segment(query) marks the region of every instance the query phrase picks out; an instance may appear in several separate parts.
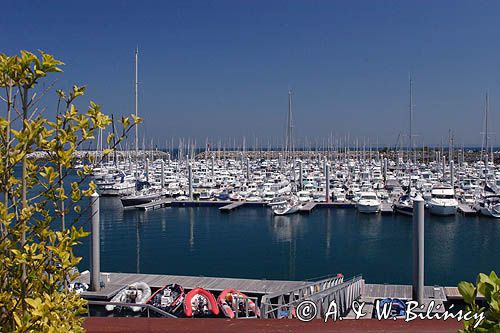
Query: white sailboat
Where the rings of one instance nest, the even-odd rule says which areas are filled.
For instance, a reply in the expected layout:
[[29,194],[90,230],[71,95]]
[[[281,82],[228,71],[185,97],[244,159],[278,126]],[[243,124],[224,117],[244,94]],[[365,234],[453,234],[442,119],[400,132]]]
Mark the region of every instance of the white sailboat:
[[291,195],[282,203],[271,206],[274,214],[277,215],[287,215],[295,213],[299,211],[302,205],[297,196],[295,195]]

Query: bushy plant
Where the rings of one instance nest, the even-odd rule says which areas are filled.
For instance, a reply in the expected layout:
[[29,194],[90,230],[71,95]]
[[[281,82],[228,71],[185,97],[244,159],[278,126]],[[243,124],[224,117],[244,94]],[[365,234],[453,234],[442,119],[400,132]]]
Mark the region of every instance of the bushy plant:
[[[479,274],[476,281],[476,286],[472,283],[463,281],[459,283],[458,287],[459,291],[464,298],[464,300],[467,305],[467,310],[477,313],[483,312],[485,316],[484,320],[474,329],[475,322],[474,320],[464,321],[464,329],[460,332],[500,332],[500,279],[493,270],[489,275],[482,273]],[[485,299],[483,307],[477,303],[477,296],[479,292]]]
[[[90,166],[77,171],[77,180],[64,185],[65,178],[75,165],[75,154],[79,147],[93,139],[95,132],[111,124],[111,118],[101,112],[100,106],[91,101],[85,112],[78,111],[75,101],[85,93],[85,86],[74,86],[67,92],[57,90],[58,101],[54,107],[55,119],[51,120],[44,118],[45,106],[41,106],[41,101],[52,89],[53,83],[46,84],[47,76],[62,72],[62,62],[50,55],[40,51],[38,56],[31,52],[21,51],[20,55],[8,56],[0,52],[0,98],[5,107],[5,113],[0,116],[0,325],[2,332],[77,332],[82,331],[80,314],[85,311],[85,302],[78,294],[68,291],[67,284],[74,276],[73,270],[81,259],[74,254],[73,249],[86,234],[81,226],[75,227],[78,218],[66,222],[66,215],[72,210],[78,217],[87,210],[82,208],[82,199],[93,194],[95,190],[93,182],[83,182],[91,172]],[[118,144],[126,135],[129,129],[141,120],[121,117],[122,131],[117,139],[113,133],[108,136],[108,143]],[[35,152],[42,155],[43,159],[29,158]],[[109,154],[113,147],[104,152]]]

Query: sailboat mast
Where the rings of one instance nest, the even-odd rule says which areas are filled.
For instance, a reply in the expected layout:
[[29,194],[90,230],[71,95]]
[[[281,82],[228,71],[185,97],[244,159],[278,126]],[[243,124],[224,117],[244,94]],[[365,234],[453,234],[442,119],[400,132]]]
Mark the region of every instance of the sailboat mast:
[[292,143],[292,134],[293,136],[292,129],[292,94],[290,89],[288,92],[288,121],[287,140],[288,138],[287,146],[290,158],[292,158],[292,150],[293,152]]
[[488,113],[489,105],[488,92],[486,92],[486,97],[485,116],[485,158],[485,166],[487,169],[488,157]]
[[[135,51],[135,116],[138,117],[138,84],[139,86],[138,79],[138,46]],[[135,145],[136,165],[136,173],[137,171],[138,149],[138,127],[139,126],[135,125]]]
[[416,160],[414,153],[413,138],[412,127],[413,109],[413,105],[412,84],[412,78],[410,73],[409,78],[410,99],[409,104],[409,114],[410,112],[409,119],[409,139],[410,151],[411,155],[409,157],[413,155],[413,161],[415,164]]

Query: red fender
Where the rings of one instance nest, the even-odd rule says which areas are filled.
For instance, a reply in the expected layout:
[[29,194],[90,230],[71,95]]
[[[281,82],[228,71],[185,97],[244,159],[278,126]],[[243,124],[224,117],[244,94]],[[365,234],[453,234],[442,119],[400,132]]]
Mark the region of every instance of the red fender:
[[198,294],[204,296],[208,301],[208,305],[209,309],[214,315],[218,315],[219,314],[219,310],[215,297],[208,291],[202,288],[195,288],[186,294],[185,300],[184,303],[184,312],[187,317],[192,317],[193,313],[191,302],[194,296]]

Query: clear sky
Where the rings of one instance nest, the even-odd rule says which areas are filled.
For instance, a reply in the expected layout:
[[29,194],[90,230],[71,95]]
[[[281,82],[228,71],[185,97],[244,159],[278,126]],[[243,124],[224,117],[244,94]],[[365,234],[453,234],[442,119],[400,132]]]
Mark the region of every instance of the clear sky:
[[55,55],[66,63],[65,72],[55,86],[67,88],[73,83],[89,85],[86,97],[101,104],[105,112],[116,115],[133,112],[134,48],[139,45],[140,115],[145,119],[140,134],[163,145],[167,138],[194,137],[202,146],[207,136],[213,142],[219,139],[240,140],[244,135],[250,147],[258,136],[261,142],[282,140],[286,121],[288,88],[293,90],[296,141],[347,135],[395,146],[399,132],[408,132],[409,72],[414,75],[414,128],[417,144],[440,144],[441,140],[447,141],[449,129],[454,130],[456,143],[480,145],[484,120],[484,94],[488,89],[490,96],[490,126],[495,132],[500,104],[500,1],[247,1],[19,1],[3,0],[0,24],[1,51],[12,55],[22,49],[32,50],[41,49]]

